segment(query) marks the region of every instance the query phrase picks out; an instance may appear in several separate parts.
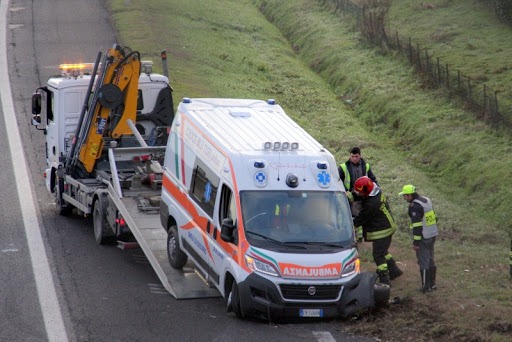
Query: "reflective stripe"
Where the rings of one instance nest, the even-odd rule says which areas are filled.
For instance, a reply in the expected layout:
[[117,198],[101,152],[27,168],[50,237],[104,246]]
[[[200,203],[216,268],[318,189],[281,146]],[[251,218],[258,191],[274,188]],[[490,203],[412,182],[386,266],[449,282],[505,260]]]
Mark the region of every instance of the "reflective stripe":
[[381,209],[390,223],[394,233],[395,229],[396,231],[396,225],[392,216],[390,212],[386,206],[386,198],[384,194],[382,192],[381,197]]
[[344,181],[344,185],[347,190],[350,190],[350,183],[351,179],[350,174],[348,171],[347,167],[345,163],[341,164],[340,165],[344,173],[345,177]]
[[381,271],[385,271],[388,270],[388,267],[387,263],[385,263],[377,266],[377,270]]
[[393,227],[386,229],[373,232],[367,232],[367,240],[375,240],[379,239],[384,238],[391,235],[395,232],[396,228],[397,227]]
[[422,227],[423,225],[423,223],[421,222],[414,222],[416,223],[411,223],[410,225],[411,229],[417,227]]
[[415,240],[422,240],[422,236],[420,235],[414,235],[413,238]]
[[[346,163],[343,163],[339,165],[342,169],[344,173],[345,177],[344,181],[344,185],[347,190],[350,190],[351,177],[347,167]],[[365,175],[367,175],[370,168],[370,164],[368,163],[365,164],[365,168],[366,170]]]

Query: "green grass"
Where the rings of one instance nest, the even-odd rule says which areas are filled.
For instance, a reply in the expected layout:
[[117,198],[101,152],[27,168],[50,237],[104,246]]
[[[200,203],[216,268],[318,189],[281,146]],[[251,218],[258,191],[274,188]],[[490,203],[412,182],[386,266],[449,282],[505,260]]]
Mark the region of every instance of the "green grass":
[[[500,108],[506,109],[508,116],[512,114],[511,106],[512,102],[512,66],[510,38],[511,28],[500,21],[486,1],[476,0],[437,0],[429,1],[393,0],[389,16],[390,27],[404,37],[412,38],[414,42],[427,49],[436,57],[440,57],[442,64],[448,64],[453,73],[458,69],[466,75],[470,76],[475,84],[481,86],[485,84],[491,89],[498,92],[498,98],[501,104]],[[425,6],[428,2],[433,8]]]
[[[362,146],[364,156],[370,163],[391,203],[395,218],[400,228],[393,241],[393,253],[407,271],[392,291],[404,297],[404,304],[391,307],[383,320],[405,332],[422,317],[415,304],[437,312],[438,323],[419,327],[426,338],[450,337],[475,334],[489,325],[512,315],[507,261],[512,208],[510,179],[512,143],[507,135],[494,132],[436,91],[426,91],[406,64],[367,46],[353,29],[352,19],[335,15],[314,0],[150,0],[144,1],[110,0],[109,3],[121,43],[141,52],[143,59],[153,59],[158,70],[159,51],[168,50],[169,68],[176,103],[183,97],[210,97],[275,98],[291,116],[333,153],[339,162],[346,160],[349,148],[354,145]],[[415,292],[419,276],[410,243],[406,203],[397,194],[405,183],[414,183],[420,192],[432,198],[440,220],[441,237],[437,245],[440,289],[434,295],[420,296]],[[400,10],[413,12],[421,2],[402,1],[402,8],[392,10],[391,15],[409,18]],[[412,21],[409,32],[405,23],[403,34],[412,33],[416,21],[421,35],[428,36],[422,23],[432,19],[417,17]],[[372,317],[350,327],[354,332],[371,333]],[[374,270],[368,250],[362,247],[363,268]],[[434,12],[448,23],[460,20],[448,17],[456,11],[445,13],[441,7]],[[439,49],[455,61],[467,53],[448,54],[454,49]],[[503,30],[489,14],[487,29]],[[500,332],[489,331],[484,340],[501,340]],[[459,22],[457,29],[463,32],[462,23],[474,24],[477,19]],[[474,58],[491,58],[488,54],[477,51]],[[446,8],[461,1],[445,0]],[[504,80],[509,90],[512,82]],[[418,10],[417,15],[431,13]],[[510,48],[503,44],[510,57]],[[506,57],[501,63],[509,63]]]

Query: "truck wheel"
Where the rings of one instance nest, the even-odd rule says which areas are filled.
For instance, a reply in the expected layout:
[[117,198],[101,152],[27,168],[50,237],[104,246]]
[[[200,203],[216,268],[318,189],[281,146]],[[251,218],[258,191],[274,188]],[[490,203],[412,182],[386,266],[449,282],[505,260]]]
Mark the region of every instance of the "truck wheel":
[[72,212],[72,208],[71,204],[68,203],[63,200],[62,195],[64,191],[64,182],[62,179],[58,178],[55,186],[56,206],[57,214],[63,216],[67,216],[71,214]]
[[167,243],[167,253],[170,264],[173,268],[178,269],[182,269],[185,265],[187,263],[188,259],[187,255],[181,250],[179,242],[179,238],[177,228],[176,226],[171,226],[168,232]]
[[114,240],[114,236],[108,226],[108,223],[105,218],[105,211],[103,207],[103,203],[101,199],[97,199],[94,203],[93,212],[93,220],[94,234],[96,242],[101,245],[112,244]]
[[241,308],[240,297],[238,287],[235,280],[233,280],[231,290],[227,298],[227,308],[228,312],[229,312],[233,311],[237,318],[241,319],[245,318]]

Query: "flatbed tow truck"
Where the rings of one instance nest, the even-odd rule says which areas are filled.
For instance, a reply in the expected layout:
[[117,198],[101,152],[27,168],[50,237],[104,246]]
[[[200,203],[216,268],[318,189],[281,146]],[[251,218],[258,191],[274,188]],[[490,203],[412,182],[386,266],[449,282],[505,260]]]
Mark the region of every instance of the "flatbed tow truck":
[[[94,64],[65,64],[60,66],[61,74],[50,78],[44,86],[38,88],[32,97],[32,124],[44,132],[46,139],[46,155],[47,167],[44,174],[47,189],[55,195],[57,212],[61,215],[68,215],[74,212],[84,216],[92,216],[95,240],[100,244],[112,244],[117,242],[118,247],[126,249],[140,246],[163,285],[177,299],[213,297],[221,296],[219,292],[208,284],[205,277],[190,262],[181,271],[170,267],[167,255],[167,234],[160,222],[159,212],[163,170],[161,164],[164,154],[168,131],[174,116],[172,92],[167,75],[152,73],[152,63],[141,61],[139,52],[115,44],[103,55],[100,51]],[[165,51],[161,60],[166,61]]]

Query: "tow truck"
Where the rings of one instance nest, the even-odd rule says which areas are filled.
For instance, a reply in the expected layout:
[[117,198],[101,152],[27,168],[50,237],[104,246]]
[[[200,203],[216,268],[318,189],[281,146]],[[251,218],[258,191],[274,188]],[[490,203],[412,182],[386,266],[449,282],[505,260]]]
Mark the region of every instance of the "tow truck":
[[[47,189],[55,196],[56,210],[59,215],[69,215],[73,213],[92,218],[95,241],[102,245],[116,243],[122,249],[141,247],[165,288],[177,299],[186,298],[216,297],[221,295],[208,284],[192,264],[181,270],[173,269],[167,260],[167,233],[160,224],[159,212],[163,170],[161,164],[164,154],[169,128],[174,116],[172,90],[167,75],[153,73],[151,61],[142,61],[139,52],[115,44],[104,53],[98,52],[95,63],[60,64],[60,74],[49,78],[45,85],[37,88],[32,97],[32,125],[43,132],[46,138],[46,168],[44,174]],[[166,53],[162,51],[162,61],[166,62]],[[165,63],[162,69],[168,70]]]

